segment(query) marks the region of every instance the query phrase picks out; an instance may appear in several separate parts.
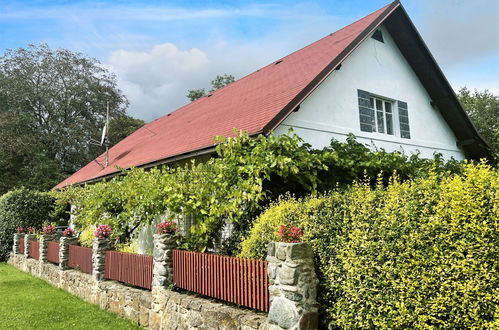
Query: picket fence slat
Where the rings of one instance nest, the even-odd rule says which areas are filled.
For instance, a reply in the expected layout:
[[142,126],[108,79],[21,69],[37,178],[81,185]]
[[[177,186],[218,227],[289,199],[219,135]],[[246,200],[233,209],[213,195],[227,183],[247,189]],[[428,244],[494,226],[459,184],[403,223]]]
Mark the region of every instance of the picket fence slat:
[[59,243],[54,241],[49,241],[47,247],[47,260],[53,263],[59,264]]
[[69,251],[68,266],[72,268],[79,268],[83,272],[90,274],[92,274],[92,248],[78,246],[76,245],[69,245]]
[[25,243],[24,238],[20,238],[20,254],[24,254],[25,252]]
[[173,250],[173,280],[176,286],[186,290],[263,311],[268,312],[269,307],[268,294],[267,262],[265,261],[223,256],[205,253],[192,252],[180,250]]
[[153,273],[153,257],[151,256],[113,251],[106,251],[105,268],[104,278],[119,281],[150,290],[152,285]]
[[30,242],[30,257],[37,260],[39,259],[39,242],[35,240]]

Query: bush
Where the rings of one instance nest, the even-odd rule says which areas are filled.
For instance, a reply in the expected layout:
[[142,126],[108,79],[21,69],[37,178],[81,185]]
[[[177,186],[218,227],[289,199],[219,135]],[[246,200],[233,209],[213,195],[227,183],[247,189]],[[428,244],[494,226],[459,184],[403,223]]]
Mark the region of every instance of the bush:
[[313,214],[317,212],[324,202],[324,198],[316,198],[296,199],[289,197],[284,198],[280,198],[277,202],[271,203],[265,211],[258,217],[250,231],[249,235],[241,244],[241,251],[240,255],[249,258],[265,259],[267,254],[268,243],[272,241],[279,241],[278,232],[279,227],[284,224],[290,224],[296,226],[302,225],[303,219],[308,219]]
[[[317,269],[320,279],[319,300],[322,307],[323,319],[332,328],[491,328],[499,327],[499,173],[485,164],[474,165],[468,164],[463,167],[463,174],[439,175],[433,172],[428,177],[402,183],[393,179],[385,188],[381,183],[373,189],[369,183],[357,184],[344,192],[334,191],[324,196],[321,207],[298,220],[304,230],[304,240],[310,242],[315,252]],[[277,233],[278,222],[263,214],[258,219],[249,237],[243,244],[243,256],[260,254],[265,242],[254,237]],[[298,212],[290,212],[294,215],[307,214],[297,206]],[[266,212],[275,212],[278,204]],[[254,228],[265,228],[265,234]]]
[[0,261],[6,261],[10,252],[12,251],[13,237],[16,227],[21,226],[25,228],[32,226],[37,230],[41,229],[43,223],[52,221],[51,214],[54,204],[55,199],[46,193],[38,192],[22,188],[17,190],[11,191],[5,194],[0,197]]
[[[396,168],[402,180],[426,175],[431,165],[440,172],[449,169],[456,171],[460,169],[459,163],[452,161],[446,163],[438,156],[430,160],[413,156],[409,157],[397,152],[389,153],[382,150],[372,151],[361,143],[356,142],[352,134],[344,144],[333,140],[330,146],[321,150],[315,150],[294,134],[266,137],[262,135],[253,138],[242,132],[236,137],[218,140],[217,155],[201,163],[188,163],[183,166],[158,168],[147,170],[137,168],[125,171],[112,179],[83,187],[70,187],[54,193],[57,198],[56,213],[66,215],[68,202],[76,206],[74,222],[78,230],[104,222],[112,226],[114,234],[124,243],[132,237],[137,230],[165,213],[175,216],[188,215],[196,219],[196,223],[191,227],[183,245],[186,249],[203,251],[208,248],[215,248],[232,255],[237,252],[241,240],[247,232],[253,219],[272,201],[289,192],[300,197],[313,192],[325,191],[338,186],[347,186],[366,175],[375,176],[382,172],[384,183]],[[221,233],[227,220],[233,223],[233,233],[230,239],[222,242]]]

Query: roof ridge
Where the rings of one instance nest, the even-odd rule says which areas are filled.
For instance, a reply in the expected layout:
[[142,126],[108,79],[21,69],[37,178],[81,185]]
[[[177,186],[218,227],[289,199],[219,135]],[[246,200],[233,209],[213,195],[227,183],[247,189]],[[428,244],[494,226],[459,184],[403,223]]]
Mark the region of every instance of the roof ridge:
[[235,83],[243,80],[253,75],[258,73],[262,70],[266,68],[275,64],[276,62],[281,61],[305,49],[313,46],[327,38],[334,36],[336,33],[340,32],[357,23],[379,12],[384,10],[395,2],[399,2],[399,0],[396,0],[375,11],[358,19],[354,22],[343,27],[335,31],[330,33],[323,37],[292,52],[283,57],[280,58],[273,61],[268,64],[261,67],[254,71],[249,73],[229,84],[224,86],[201,97],[184,105],[179,108],[172,111],[150,122],[151,123],[160,119],[170,114],[172,114],[181,110],[192,104],[200,102],[206,98],[211,94],[214,95],[215,93],[219,94],[219,92],[225,89],[231,85]]

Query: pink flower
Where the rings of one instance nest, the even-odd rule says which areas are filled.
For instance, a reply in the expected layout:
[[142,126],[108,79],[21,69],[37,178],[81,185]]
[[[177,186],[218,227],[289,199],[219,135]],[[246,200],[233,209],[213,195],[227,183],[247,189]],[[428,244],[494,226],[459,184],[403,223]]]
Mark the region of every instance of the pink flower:
[[43,234],[47,235],[51,235],[55,234],[55,227],[51,225],[49,225],[43,228]]
[[21,227],[17,227],[16,229],[16,233],[24,233],[24,228],[20,226]]
[[68,228],[64,230],[63,235],[63,237],[73,237],[77,234],[76,233],[73,229],[68,227]]
[[35,232],[35,228],[31,227],[28,227],[27,230],[28,234],[34,234]]
[[97,229],[94,233],[94,236],[98,238],[107,238],[111,236],[112,232],[112,230],[110,226],[105,224],[99,224]]
[[290,224],[284,225],[284,224],[279,227],[278,235],[283,242],[292,243],[297,243],[301,242],[301,238],[303,237],[303,233],[300,227],[292,226]]
[[164,220],[158,224],[157,227],[157,234],[164,234],[168,233],[173,234],[179,230],[176,223],[177,222]]

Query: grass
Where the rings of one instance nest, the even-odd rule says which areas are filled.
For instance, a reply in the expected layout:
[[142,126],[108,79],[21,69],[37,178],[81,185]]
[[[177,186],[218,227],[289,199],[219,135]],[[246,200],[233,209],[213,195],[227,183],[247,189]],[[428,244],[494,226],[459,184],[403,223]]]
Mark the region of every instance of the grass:
[[42,280],[27,274],[5,263],[0,263],[0,329],[103,329],[141,329],[140,327],[112,313],[102,310],[98,306],[86,302],[60,289],[51,286]]

